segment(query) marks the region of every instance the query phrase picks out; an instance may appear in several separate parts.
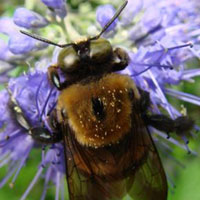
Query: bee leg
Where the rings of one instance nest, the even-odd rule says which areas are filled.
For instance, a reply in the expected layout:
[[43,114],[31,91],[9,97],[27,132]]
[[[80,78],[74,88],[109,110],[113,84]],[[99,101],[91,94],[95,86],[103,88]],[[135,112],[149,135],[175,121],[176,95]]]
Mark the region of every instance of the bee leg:
[[34,140],[40,143],[47,144],[52,144],[60,142],[62,139],[62,134],[61,136],[60,132],[55,132],[51,133],[47,128],[43,127],[34,127],[29,130],[29,134],[31,135]]
[[[51,144],[59,142],[62,140],[62,135],[61,137],[60,131],[55,131],[52,129],[54,131],[50,132],[44,125],[40,127],[34,127],[32,128],[29,123],[25,118],[22,111],[21,111],[20,107],[16,107],[18,108],[18,112],[15,113],[15,116],[18,123],[26,130],[27,130],[28,134],[36,141],[40,143],[49,144]],[[57,130],[59,130],[58,128]]]
[[143,115],[143,112],[145,116],[148,108],[149,108],[150,104],[150,98],[149,93],[145,91],[140,89],[139,87],[138,90],[141,96],[140,101],[140,108]]
[[27,129],[28,134],[36,141],[40,143],[49,144],[57,143],[58,142],[62,140],[62,136],[61,136],[60,132],[55,132],[51,133],[45,126],[38,127],[34,127],[32,128],[29,123],[25,118],[22,111],[21,112],[21,108],[17,106],[14,107],[16,108],[15,115],[16,120],[26,131]]
[[[51,132],[46,128],[44,124],[39,127],[31,127],[30,123],[29,122],[25,117],[23,113],[23,111],[16,100],[13,96],[11,91],[8,88],[7,90],[10,96],[10,104],[9,106],[12,111],[13,111],[14,117],[19,125],[26,130],[29,135],[36,141],[40,143],[49,144],[57,143],[58,142],[62,140],[61,132],[59,130],[59,125],[55,120],[55,116],[54,112],[52,112],[51,122],[53,123],[49,124],[49,125],[53,131]],[[54,114],[54,116],[52,115]],[[54,118],[54,122],[53,120]]]
[[[193,129],[194,125],[194,121],[188,117],[186,116],[181,116],[175,119],[174,120],[164,115],[160,114],[157,114],[149,116],[147,114],[144,119],[146,124],[151,126],[161,131],[163,131],[167,133],[169,139],[170,135],[169,134],[170,132],[174,132],[178,135],[182,137],[183,137],[186,135]],[[185,140],[184,140],[187,144],[189,142]]]
[[148,107],[150,106],[150,100],[149,93],[145,91],[138,88],[139,91],[141,96],[140,105],[140,107],[142,114],[143,119],[147,126],[148,125],[149,125],[161,131],[163,131],[167,133],[167,138],[170,138],[170,132],[176,132],[177,135],[182,136],[187,134],[194,126],[194,121],[188,117],[186,116],[182,116],[178,117],[175,119],[174,120],[165,115],[161,114],[155,114],[151,115],[147,114]]
[[35,141],[40,142],[38,143],[49,144],[53,144],[61,141],[62,139],[62,135],[60,129],[60,124],[57,122],[56,117],[56,112],[54,109],[49,116],[47,118],[47,123],[50,130],[46,127],[44,123],[39,127],[34,127],[29,129],[29,133]]
[[128,65],[129,61],[129,57],[127,53],[122,49],[120,48],[115,48],[113,54],[114,54],[113,57],[112,66],[112,70],[113,72],[116,71],[122,70],[126,68]]
[[193,120],[190,118],[186,116],[181,116],[177,118],[174,121],[174,125],[176,133],[181,136],[182,134],[187,132],[193,129],[194,125],[194,120]]
[[48,77],[50,81],[58,90],[62,90],[65,86],[65,82],[63,83],[61,83],[60,78],[58,72],[59,67],[56,65],[52,65],[48,67]]
[[171,137],[169,132],[166,132],[167,136],[166,138],[169,139]]
[[169,133],[175,131],[175,125],[174,120],[164,115],[160,114],[155,114],[153,115],[147,115],[143,118],[145,118],[144,122],[145,120],[146,125],[149,125],[161,131],[163,131],[167,133],[167,134],[169,138]]

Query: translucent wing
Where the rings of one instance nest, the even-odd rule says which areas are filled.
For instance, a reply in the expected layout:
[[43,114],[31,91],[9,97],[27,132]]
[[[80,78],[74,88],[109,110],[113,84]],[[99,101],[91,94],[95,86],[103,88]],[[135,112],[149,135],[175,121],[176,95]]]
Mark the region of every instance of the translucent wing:
[[151,200],[160,199],[165,200],[167,199],[167,195],[168,189],[167,182],[164,170],[161,163],[158,153],[150,135],[146,130],[144,134],[143,132],[143,140],[148,149],[146,158],[143,164],[140,166],[135,174],[134,181],[132,185],[129,184],[130,188],[128,192],[131,197],[136,200]]
[[[66,164],[66,170],[68,186],[70,200],[121,200],[123,196],[125,190],[124,189],[126,184],[120,179],[116,178],[111,174],[110,176],[104,177],[100,174],[96,173],[99,171],[101,174],[102,167],[104,171],[105,169],[101,166],[103,162],[105,164],[112,155],[105,155],[105,150],[99,150],[97,156],[96,152],[92,151],[88,148],[83,147],[77,143],[74,137],[73,139],[72,130],[68,127],[68,137],[66,134],[64,137],[65,146]],[[114,158],[108,162],[112,162],[111,165],[116,164]],[[108,169],[109,171],[113,169]],[[107,156],[107,158],[103,156]]]
[[149,133],[143,123],[138,117],[137,115],[133,115],[133,123],[131,132],[118,144],[113,145],[96,149],[83,146],[78,143],[74,137],[74,134],[71,128],[67,124],[63,128],[63,136],[65,145],[66,165],[66,170],[69,192],[70,200],[121,200],[127,193],[133,200],[153,200],[158,199],[167,200],[167,183],[165,175],[159,156]]

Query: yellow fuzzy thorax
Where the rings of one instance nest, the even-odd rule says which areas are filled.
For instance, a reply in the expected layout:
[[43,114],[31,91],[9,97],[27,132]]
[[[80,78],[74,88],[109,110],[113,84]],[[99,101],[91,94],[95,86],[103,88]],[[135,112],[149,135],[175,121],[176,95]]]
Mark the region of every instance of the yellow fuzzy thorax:
[[[139,99],[140,96],[136,87],[134,83],[130,77],[125,75],[116,74],[112,73],[104,76],[100,79],[95,81],[88,82],[87,84],[79,84],[81,83],[74,84],[67,88],[62,91],[59,97],[57,107],[59,121],[61,122],[61,110],[64,109],[67,114],[67,122],[72,130],[74,131],[75,137],[80,144],[96,148],[117,143],[131,130],[131,125],[132,101],[129,94],[132,89],[134,99]],[[103,107],[105,112],[105,119],[99,119],[94,115],[91,98],[97,98],[103,103]]]

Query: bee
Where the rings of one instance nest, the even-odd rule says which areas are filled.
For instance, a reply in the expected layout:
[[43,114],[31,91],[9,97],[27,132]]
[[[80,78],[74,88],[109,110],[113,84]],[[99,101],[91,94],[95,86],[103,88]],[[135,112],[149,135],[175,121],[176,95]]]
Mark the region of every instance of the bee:
[[[60,92],[52,119],[56,122],[51,134],[46,127],[36,127],[31,129],[19,108],[16,116],[17,120],[21,125],[30,130],[30,134],[34,140],[46,144],[50,144],[62,141],[64,148],[66,168],[66,176],[70,200],[120,200],[128,194],[131,199],[138,200],[166,200],[168,189],[166,176],[158,153],[147,126],[152,126],[162,131],[169,132],[174,131],[179,132],[185,128],[190,130],[193,124],[189,121],[187,126],[178,122],[182,120],[186,122],[188,117],[177,118],[173,120],[166,116],[161,114],[149,114],[150,100],[149,93],[138,88],[132,79],[127,75],[123,75],[115,72],[125,69],[128,65],[129,61],[129,57],[126,51],[121,48],[113,48],[109,41],[101,37],[102,35],[120,14],[128,3],[126,0],[109,22],[105,25],[100,33],[96,36],[81,41],[64,44],[57,44],[53,42],[21,30],[21,33],[46,43],[63,48],[59,54],[57,63],[48,68],[48,76],[50,81]],[[60,72],[64,75],[65,80],[61,83]]]

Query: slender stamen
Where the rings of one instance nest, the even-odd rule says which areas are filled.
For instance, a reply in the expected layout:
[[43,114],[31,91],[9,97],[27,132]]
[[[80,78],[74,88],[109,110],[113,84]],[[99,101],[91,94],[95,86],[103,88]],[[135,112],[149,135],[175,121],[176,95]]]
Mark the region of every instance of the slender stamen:
[[52,169],[51,165],[47,170],[45,177],[45,180],[43,192],[41,198],[41,200],[45,200],[46,194],[48,187],[49,182],[51,177]]
[[137,44],[141,42],[149,36],[149,35],[154,33],[158,31],[163,27],[159,24],[160,25],[158,25],[152,29],[150,30],[145,34],[144,34],[133,42],[136,44]]
[[[167,140],[165,140],[185,150],[188,152],[188,148],[184,145],[179,143],[178,141],[171,137]],[[153,129],[154,133],[155,133],[161,137],[165,139],[166,137],[166,136],[163,132],[156,130],[158,129]],[[197,152],[195,152],[191,150],[190,149],[190,153],[193,155],[197,155]]]
[[51,88],[51,89],[48,95],[42,110],[39,121],[43,120],[42,119],[42,117],[45,112],[46,107],[48,102],[50,98],[54,88]]
[[45,153],[46,145],[43,145],[42,148],[42,163],[44,163],[45,159]]
[[32,181],[23,195],[20,199],[21,200],[25,200],[27,197],[29,193],[32,189],[38,180],[42,173],[43,169],[44,168],[40,167],[37,172],[33,180]]
[[137,73],[131,74],[131,76],[137,76],[147,71],[153,67],[157,67],[169,69],[173,69],[173,67],[169,65],[162,65],[158,63],[150,64],[152,63],[147,64],[149,63],[139,63],[131,62],[132,65],[146,66],[148,67],[143,70]]
[[65,190],[64,183],[64,179],[62,177],[61,182],[61,200],[64,200],[65,198]]
[[56,181],[56,195],[55,200],[59,200],[59,196],[60,186],[60,176],[61,176],[60,172],[57,172]]
[[188,144],[189,144],[189,141],[185,135],[182,135],[181,137],[184,142],[186,148],[189,155],[191,153],[191,149],[190,151]]
[[56,106],[57,104],[57,102],[54,102],[53,106],[50,108],[47,114],[47,116],[49,116]]
[[9,155],[9,156],[1,160],[0,164],[0,168],[1,168],[8,163],[11,159],[11,155]]
[[39,92],[41,87],[44,80],[44,78],[43,78],[40,83],[37,89],[35,97],[36,107],[38,115],[39,118],[40,115],[39,102],[38,98],[39,96]]
[[[131,76],[137,76],[149,70],[150,68],[155,67],[159,67],[164,68],[173,69],[173,66],[167,65],[162,65],[159,63],[152,63],[154,64],[148,63],[136,63],[132,62],[133,66],[134,65],[149,66],[148,67],[140,72],[132,74]],[[173,47],[165,48],[165,46],[163,50],[157,50],[160,51],[166,50],[163,52],[167,52],[175,49],[186,47],[192,47],[192,44],[190,43],[186,44]],[[159,58],[156,60],[160,60],[164,54],[161,54]]]
[[173,120],[174,116],[172,112],[168,102],[163,92],[154,76],[152,72],[151,71],[150,69],[148,72],[151,78],[157,89],[157,91],[162,100],[165,105],[167,110],[170,115],[170,116]]
[[131,77],[140,75],[141,74],[147,71],[154,66],[150,66],[140,72],[136,73],[130,75]]
[[165,150],[160,149],[162,148],[159,149],[165,157],[171,159],[174,163],[175,161],[175,165],[176,164],[180,167],[184,169],[185,167],[185,165],[178,160],[176,159],[178,158],[176,158],[170,154],[169,155],[169,151],[171,154],[173,151],[171,147],[170,147],[165,143],[164,142],[160,143],[160,140],[159,142],[162,146],[163,148],[164,146]]
[[10,152],[6,151],[7,152],[1,152],[2,154],[0,157],[0,163],[10,155]]
[[169,88],[165,88],[164,91],[165,93],[170,95],[171,96],[176,97],[176,98],[190,103],[195,104],[199,106],[200,106],[200,97],[190,94],[174,90]]
[[169,184],[172,188],[173,189],[177,188],[176,187],[175,183],[174,182],[168,174],[166,174],[167,178],[167,180]]
[[191,49],[193,46],[193,44],[192,43],[189,43],[181,45],[168,48],[166,49],[169,51],[176,49],[187,47],[189,46]]
[[199,76],[200,76],[200,69],[190,69],[188,70],[184,70],[183,73],[182,79],[185,80],[187,80],[194,77]]
[[10,168],[6,176],[1,180],[0,184],[0,188],[2,188],[7,182],[14,173],[16,170],[18,166],[18,165],[15,164],[12,168]]
[[14,177],[13,178],[11,182],[11,186],[13,187],[13,185],[17,178],[19,174],[27,159],[29,155],[30,151],[32,147],[32,145],[30,149],[29,147],[29,150],[26,152],[26,156],[25,154],[21,161],[17,170]]
[[15,131],[12,135],[6,136],[5,135],[5,139],[0,141],[0,147],[2,147],[11,142],[15,139],[21,136],[22,136],[20,132],[22,130],[19,130]]

